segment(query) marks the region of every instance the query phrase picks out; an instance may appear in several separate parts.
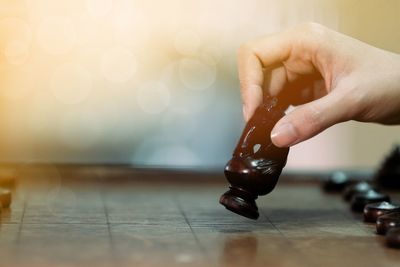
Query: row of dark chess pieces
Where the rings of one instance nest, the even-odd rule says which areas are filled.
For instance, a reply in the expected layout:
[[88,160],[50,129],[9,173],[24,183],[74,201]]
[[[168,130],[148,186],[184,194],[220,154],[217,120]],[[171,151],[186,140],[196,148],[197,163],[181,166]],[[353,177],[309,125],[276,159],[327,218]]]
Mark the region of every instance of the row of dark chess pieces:
[[397,191],[400,189],[400,146],[396,146],[384,160],[380,167],[369,182],[357,180],[353,178],[348,174],[344,172],[333,172],[330,177],[324,181],[323,186],[324,191],[332,193],[342,193],[345,200],[350,202],[351,208],[354,212],[363,212],[365,223],[375,223],[376,227],[376,233],[380,235],[385,235],[385,240],[388,247],[400,248],[400,204],[392,203],[389,195],[384,192]]

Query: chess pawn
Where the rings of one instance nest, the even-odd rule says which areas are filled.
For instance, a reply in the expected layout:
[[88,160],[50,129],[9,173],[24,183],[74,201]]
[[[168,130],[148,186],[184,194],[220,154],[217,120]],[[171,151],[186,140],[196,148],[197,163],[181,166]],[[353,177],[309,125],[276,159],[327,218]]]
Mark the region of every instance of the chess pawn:
[[230,184],[230,189],[221,196],[220,203],[229,210],[243,216],[256,220],[259,216],[258,208],[255,201],[258,196],[268,194],[274,189],[282,170],[285,166],[289,148],[279,148],[273,145],[270,136],[272,129],[278,120],[284,116],[285,106],[279,105],[277,99],[267,96],[262,103],[257,109],[252,117],[246,125],[230,160],[225,167],[224,173]]

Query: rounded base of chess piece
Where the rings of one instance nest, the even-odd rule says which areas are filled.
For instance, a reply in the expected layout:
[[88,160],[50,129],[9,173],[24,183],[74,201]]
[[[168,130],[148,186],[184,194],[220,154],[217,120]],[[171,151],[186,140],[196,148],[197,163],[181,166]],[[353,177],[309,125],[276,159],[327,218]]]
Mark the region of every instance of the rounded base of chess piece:
[[227,209],[233,212],[248,218],[256,220],[259,216],[258,208],[256,204],[255,199],[257,199],[257,195],[252,194],[247,191],[237,187],[231,186],[230,189],[221,196],[219,202]]
[[394,212],[399,212],[400,210],[400,206],[392,204],[388,202],[384,201],[384,202],[371,203],[366,205],[363,212],[364,214],[364,221],[367,222],[371,222],[376,223],[378,217]]
[[384,235],[388,232],[389,229],[396,228],[400,227],[400,212],[393,212],[385,215],[379,216],[376,222],[376,228],[377,234]]
[[386,241],[386,245],[393,248],[400,248],[400,228],[398,227],[396,228],[389,229],[387,233],[386,234],[386,238],[385,236]]

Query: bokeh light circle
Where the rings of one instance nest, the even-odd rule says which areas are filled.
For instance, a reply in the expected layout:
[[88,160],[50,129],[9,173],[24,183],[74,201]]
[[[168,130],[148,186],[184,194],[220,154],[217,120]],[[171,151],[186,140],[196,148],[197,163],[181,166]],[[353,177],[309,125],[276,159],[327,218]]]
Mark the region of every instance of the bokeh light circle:
[[108,81],[117,83],[121,83],[129,81],[133,76],[137,69],[137,65],[136,60],[133,54],[129,50],[122,47],[113,47],[104,53],[102,59],[101,66],[103,75]]
[[80,102],[86,99],[90,93],[92,88],[92,81],[90,73],[84,68],[79,65],[71,64],[66,64],[57,68],[54,72],[52,77],[50,81],[50,89],[54,97],[61,102],[67,104],[75,104]]
[[137,102],[140,108],[147,113],[152,114],[158,114],[162,112],[169,106],[170,102],[170,93],[168,87],[164,84],[160,82],[148,82],[141,86],[137,91]]
[[114,38],[118,43],[122,45],[139,47],[147,41],[150,35],[150,20],[148,15],[133,1],[118,1],[115,5],[113,16],[113,24]]
[[217,73],[215,65],[209,65],[197,59],[185,58],[180,61],[179,66],[179,76],[182,82],[188,89],[197,90],[203,90],[207,89],[215,82]]
[[219,46],[215,45],[206,45],[201,48],[199,52],[199,56],[203,62],[207,64],[208,65],[216,65],[219,63],[222,56],[221,53],[221,49]]
[[38,46],[48,53],[54,55],[58,55],[63,54],[67,52],[72,49],[76,42],[76,33],[74,25],[71,19],[67,17],[59,16],[51,16],[43,19],[40,23],[37,30],[37,40]]
[[90,17],[83,13],[74,17],[73,21],[75,29],[76,35],[76,40],[75,45],[79,47],[81,52],[84,49],[90,49],[93,51],[90,46],[94,43],[100,43],[105,42],[100,37],[104,38],[105,33],[101,35],[98,34],[102,29],[98,25],[98,20],[95,20],[91,17]]
[[32,37],[32,32],[31,28],[28,23],[24,20],[19,18],[9,17],[8,18],[4,18],[0,19],[0,45],[6,44],[9,41],[18,41],[25,42],[29,43],[31,41]]
[[26,62],[29,56],[29,53],[28,46],[24,43],[17,41],[10,41],[12,42],[8,42],[4,49],[4,54],[7,60],[10,64],[16,65],[20,65]]
[[175,90],[171,90],[171,99],[170,110],[175,113],[182,114],[189,114],[192,116],[199,113],[203,112],[207,107],[215,98],[216,91],[215,86],[211,86],[206,89],[208,90],[193,90],[188,88],[183,82],[179,74],[180,74],[179,70],[181,61],[176,61],[169,64],[164,68],[162,72],[161,79],[169,88],[173,88]]
[[25,21],[19,18],[5,18],[0,20],[0,52],[3,52],[6,59],[8,63],[15,65],[20,65],[26,62],[29,56],[29,51],[31,44],[32,36],[32,32],[29,24]]

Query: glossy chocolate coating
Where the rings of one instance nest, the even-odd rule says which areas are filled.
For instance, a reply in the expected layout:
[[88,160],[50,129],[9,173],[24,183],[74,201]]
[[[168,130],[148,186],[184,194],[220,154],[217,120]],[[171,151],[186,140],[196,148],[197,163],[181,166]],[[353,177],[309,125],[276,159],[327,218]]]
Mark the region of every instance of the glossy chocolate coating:
[[377,233],[382,235],[386,234],[388,230],[393,228],[400,227],[400,212],[393,212],[385,215],[379,216],[376,222],[376,229]]
[[363,193],[359,193],[354,195],[351,201],[351,209],[354,211],[358,212],[362,212],[367,204],[386,201],[386,202],[390,202],[390,197],[387,195],[376,191],[372,189]]
[[359,182],[348,186],[346,187],[343,194],[343,198],[347,201],[350,201],[355,194],[363,193],[373,189],[375,190],[376,188],[372,186],[372,185],[368,183],[363,181],[364,182]]
[[349,175],[344,172],[340,171],[336,171],[332,173],[331,173],[327,179],[323,182],[323,190],[326,192],[334,193],[341,192],[349,185],[352,183],[351,178],[350,180]]
[[399,212],[400,210],[400,206],[392,204],[388,202],[384,201],[384,202],[375,203],[367,204],[364,208],[364,212],[363,210],[364,216],[364,221],[367,222],[371,222],[376,223],[378,217],[393,212]]
[[387,233],[386,234],[386,238],[385,236],[386,241],[386,245],[393,248],[400,248],[400,227],[395,228],[389,229]]
[[267,194],[273,190],[277,182],[282,170],[286,163],[289,148],[279,148],[273,145],[270,138],[270,134],[272,129],[278,120],[284,116],[285,106],[278,105],[276,98],[266,97],[262,105],[258,107],[253,116],[248,122],[245,127],[231,159],[227,164],[224,171],[226,177],[230,184],[230,189],[221,196],[220,203],[230,210],[240,215],[256,220],[259,216],[258,209],[255,200],[258,196]]

